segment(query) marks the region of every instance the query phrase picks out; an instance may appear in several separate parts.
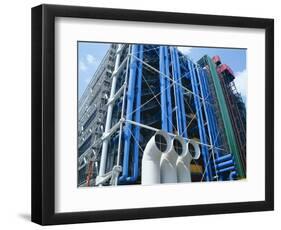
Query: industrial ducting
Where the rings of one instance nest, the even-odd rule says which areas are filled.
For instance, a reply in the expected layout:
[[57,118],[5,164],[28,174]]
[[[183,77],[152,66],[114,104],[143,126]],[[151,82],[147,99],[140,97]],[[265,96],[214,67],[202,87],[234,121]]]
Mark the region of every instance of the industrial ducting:
[[165,153],[162,154],[160,165],[160,171],[161,183],[177,183],[177,165],[176,165],[178,157],[183,154],[186,150],[186,144],[183,138],[179,136],[175,136],[171,141],[170,149]]
[[200,149],[198,144],[193,140],[189,140],[186,144],[186,141],[180,136],[176,136],[172,138],[166,132],[162,131],[158,131],[151,138],[147,144],[143,154],[142,162],[141,181],[142,185],[150,185],[164,183],[191,182],[190,163],[192,159],[199,159],[200,155]]
[[142,170],[141,183],[144,185],[149,185],[158,184],[161,182],[160,177],[160,162],[162,154],[166,154],[170,149],[171,143],[171,139],[167,133],[163,131],[157,131],[153,137],[149,140],[145,148],[142,159]]
[[200,149],[198,144],[193,140],[189,140],[186,146],[185,151],[184,150],[180,156],[179,154],[179,156],[176,163],[177,173],[177,180],[179,183],[182,182],[191,182],[190,163],[192,159],[196,160],[199,159],[200,155]]

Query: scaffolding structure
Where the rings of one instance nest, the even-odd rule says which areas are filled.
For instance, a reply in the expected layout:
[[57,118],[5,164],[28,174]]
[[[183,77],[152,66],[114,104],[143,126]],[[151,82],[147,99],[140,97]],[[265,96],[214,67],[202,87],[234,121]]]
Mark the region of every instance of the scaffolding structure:
[[[245,128],[246,113],[241,115],[245,108],[243,101],[235,94],[233,81],[226,83],[223,71],[218,73],[216,63],[205,55],[197,64],[192,61],[175,47],[171,46],[146,45],[112,44],[79,102],[78,139],[78,186],[94,186],[136,184],[141,184],[141,159],[146,145],[156,131],[163,130],[171,136],[179,135],[187,141],[194,140],[200,145],[201,155],[199,159],[193,160],[191,165],[192,181],[208,181],[229,180],[245,178],[244,156],[246,145],[246,129],[239,144],[236,136],[242,133],[237,133],[242,124]],[[235,112],[240,114],[240,120],[234,119],[232,111],[235,102]]]
[[229,66],[225,64],[222,64],[220,58],[216,55],[213,60],[217,67],[217,71],[222,87],[224,96],[226,99],[227,106],[230,116],[232,125],[235,135],[236,142],[238,146],[239,155],[244,172],[246,172],[246,109],[240,93],[237,90],[236,86],[234,82],[235,77],[233,72]]

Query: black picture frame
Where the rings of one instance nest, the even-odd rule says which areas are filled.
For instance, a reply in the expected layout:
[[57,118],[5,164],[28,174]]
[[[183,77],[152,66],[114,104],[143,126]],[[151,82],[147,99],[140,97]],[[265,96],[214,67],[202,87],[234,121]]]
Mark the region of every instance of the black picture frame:
[[[239,17],[178,13],[146,11],[73,6],[51,5],[41,5],[32,8],[32,210],[32,221],[42,225],[64,224],[135,219],[201,215],[274,210],[274,205],[274,23],[273,19]],[[265,169],[265,201],[211,204],[130,209],[64,213],[55,213],[55,114],[55,29],[55,17],[63,17],[118,20],[146,22],[202,25],[265,29],[265,77],[265,90],[266,94],[265,103]]]

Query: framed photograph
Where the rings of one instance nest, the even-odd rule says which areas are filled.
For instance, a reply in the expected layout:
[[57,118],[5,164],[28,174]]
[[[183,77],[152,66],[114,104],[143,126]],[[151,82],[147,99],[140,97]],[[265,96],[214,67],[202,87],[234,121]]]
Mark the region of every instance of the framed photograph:
[[161,12],[85,7],[49,5],[40,5],[32,9],[32,221],[42,225],[169,217],[273,210],[274,205],[274,19],[253,18]]

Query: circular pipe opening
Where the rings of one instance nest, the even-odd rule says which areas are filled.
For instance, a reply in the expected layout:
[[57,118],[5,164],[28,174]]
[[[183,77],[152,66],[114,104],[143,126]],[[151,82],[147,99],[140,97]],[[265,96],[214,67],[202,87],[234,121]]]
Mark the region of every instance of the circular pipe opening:
[[175,136],[172,140],[172,147],[177,154],[178,156],[182,156],[186,155],[187,151],[186,142],[181,136]]
[[177,139],[175,139],[177,138],[173,139],[173,146],[175,151],[178,155],[182,155],[183,153],[183,146],[181,142]]
[[187,148],[189,153],[192,157],[192,158],[196,160],[199,159],[201,152],[200,154],[200,149],[198,143],[193,140],[189,140],[188,145],[187,143]]
[[157,147],[161,152],[165,152],[167,150],[167,146],[168,144],[165,136],[162,135],[158,133],[155,136],[155,142]]

